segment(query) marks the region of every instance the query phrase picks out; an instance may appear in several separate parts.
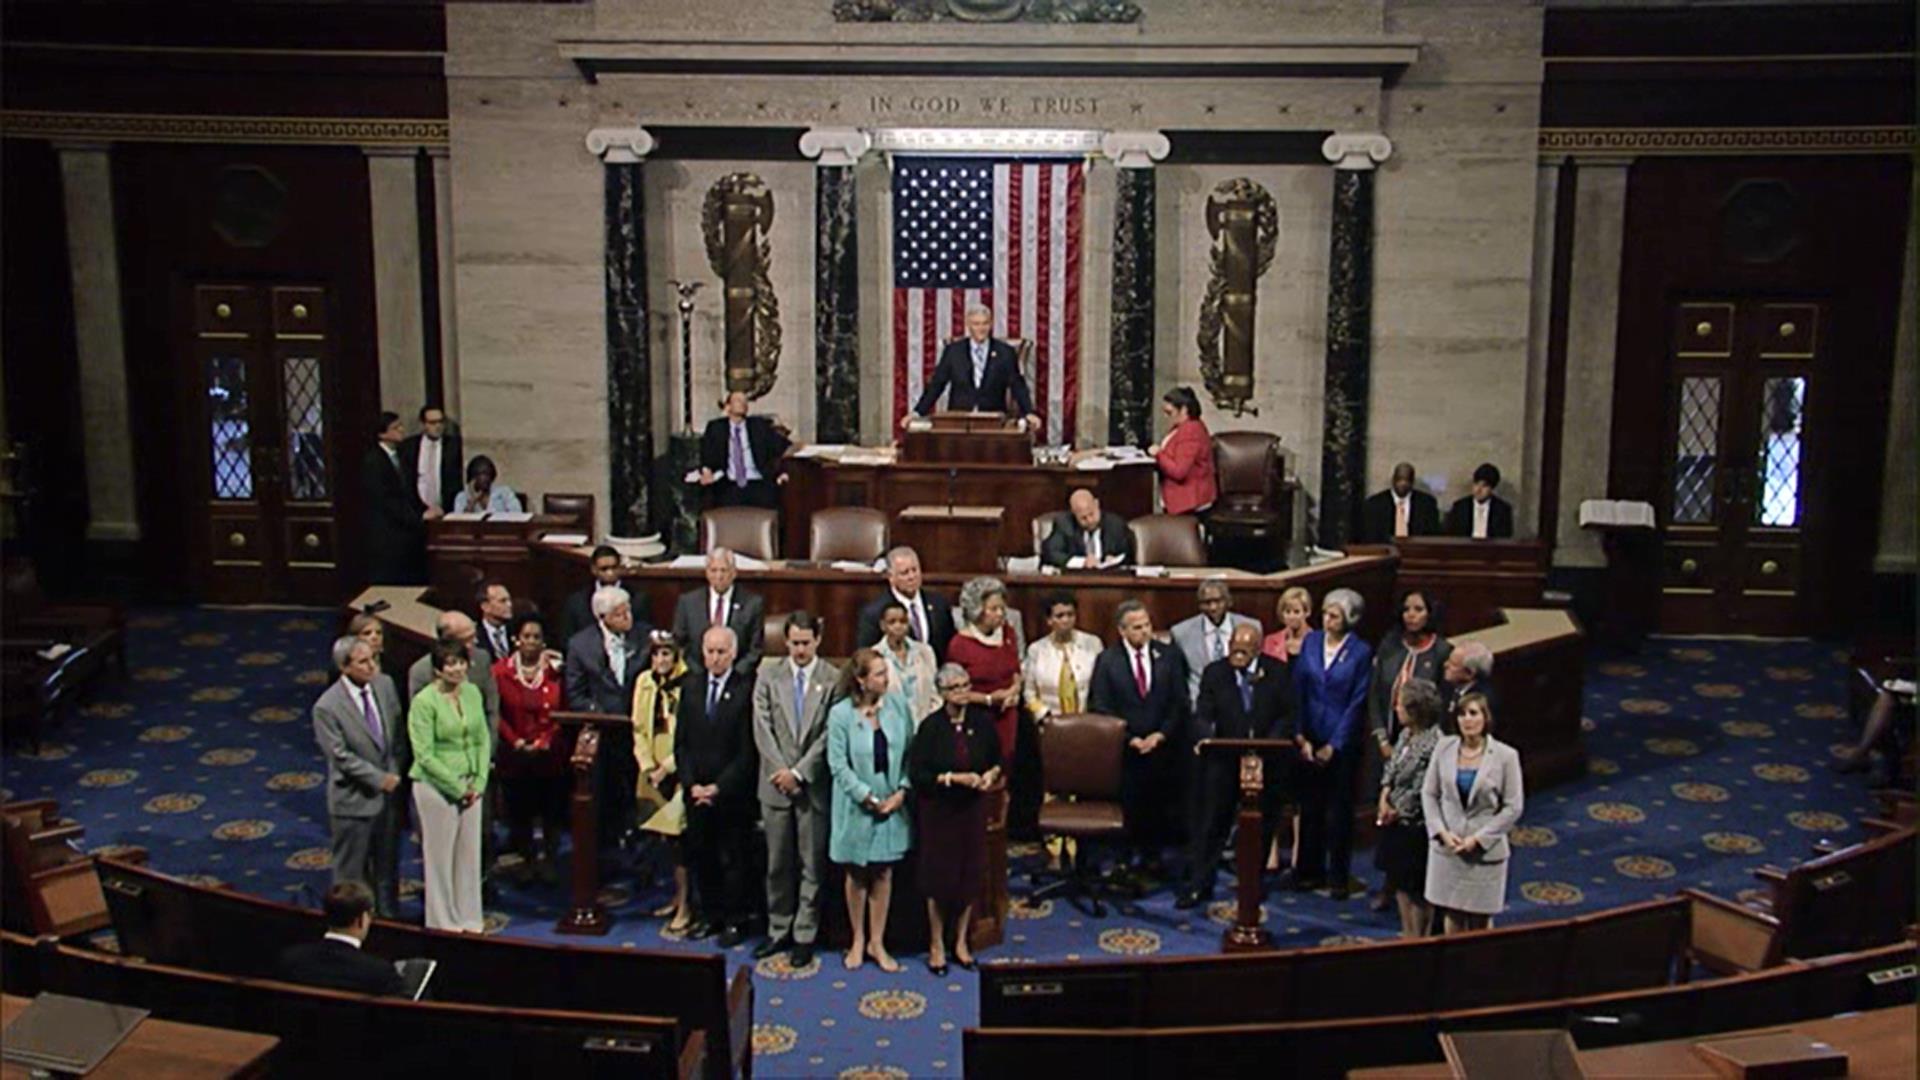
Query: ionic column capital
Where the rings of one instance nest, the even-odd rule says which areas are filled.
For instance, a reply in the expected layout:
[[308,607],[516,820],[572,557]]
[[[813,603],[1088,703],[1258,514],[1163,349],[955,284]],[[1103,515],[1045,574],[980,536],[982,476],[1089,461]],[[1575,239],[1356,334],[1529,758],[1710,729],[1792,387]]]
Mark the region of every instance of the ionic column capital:
[[1164,133],[1156,130],[1140,131],[1110,131],[1101,137],[1101,152],[1119,168],[1134,169],[1152,168],[1155,163],[1166,158],[1170,152],[1170,141]]
[[800,152],[806,157],[815,159],[819,167],[840,167],[853,166],[872,148],[873,140],[869,133],[859,128],[815,127],[802,134],[798,143]]
[[644,128],[636,126],[627,128],[595,128],[588,132],[585,140],[587,149],[606,164],[636,164],[642,162],[656,146],[655,138]]
[[1388,160],[1392,152],[1392,144],[1386,136],[1378,133],[1335,133],[1324,140],[1321,148],[1324,156],[1339,170],[1356,171],[1371,171],[1378,165]]

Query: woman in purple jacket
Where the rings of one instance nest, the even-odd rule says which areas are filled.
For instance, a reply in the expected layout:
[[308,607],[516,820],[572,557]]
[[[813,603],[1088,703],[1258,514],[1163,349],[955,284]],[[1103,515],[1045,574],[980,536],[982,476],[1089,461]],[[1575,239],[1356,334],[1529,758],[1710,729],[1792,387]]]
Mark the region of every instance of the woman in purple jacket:
[[1295,685],[1301,765],[1295,775],[1301,807],[1299,858],[1293,872],[1292,888],[1303,890],[1325,886],[1331,899],[1346,900],[1352,889],[1350,868],[1357,776],[1364,755],[1365,711],[1373,660],[1371,648],[1353,632],[1363,616],[1363,599],[1351,589],[1330,590],[1322,602],[1322,628],[1308,633],[1296,662]]

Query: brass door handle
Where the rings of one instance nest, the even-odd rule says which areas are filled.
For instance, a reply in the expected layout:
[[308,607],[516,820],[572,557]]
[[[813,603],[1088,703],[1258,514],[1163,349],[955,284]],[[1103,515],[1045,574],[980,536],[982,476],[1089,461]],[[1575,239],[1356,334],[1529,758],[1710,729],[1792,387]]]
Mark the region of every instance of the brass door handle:
[[1775,575],[1779,572],[1780,567],[1777,561],[1769,559],[1764,561],[1760,567],[1761,574],[1765,576],[1771,576]]
[[235,531],[230,533],[227,539],[230,547],[235,549],[244,548],[246,545],[246,536],[241,532]]
[[1693,559],[1689,558],[1682,561],[1680,565],[1680,569],[1683,574],[1691,576],[1697,573],[1699,568],[1697,561]]

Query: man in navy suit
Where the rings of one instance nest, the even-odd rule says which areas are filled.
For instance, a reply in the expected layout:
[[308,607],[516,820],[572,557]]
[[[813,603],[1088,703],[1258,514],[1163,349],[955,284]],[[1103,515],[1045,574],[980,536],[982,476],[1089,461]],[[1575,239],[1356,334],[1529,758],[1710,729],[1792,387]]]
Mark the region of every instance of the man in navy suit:
[[779,485],[786,483],[784,457],[791,443],[767,416],[749,416],[749,399],[746,391],[732,390],[723,401],[724,415],[709,422],[701,437],[699,483],[710,490],[718,506],[741,505],[780,510]]
[[1179,805],[1179,775],[1175,743],[1189,712],[1185,663],[1178,649],[1154,640],[1151,616],[1139,600],[1127,600],[1119,605],[1116,612],[1120,640],[1103,651],[1094,666],[1089,697],[1090,710],[1125,720],[1127,731],[1121,794],[1126,823],[1137,858],[1149,876],[1161,878],[1160,851],[1172,838],[1169,808]]
[[922,417],[932,412],[943,391],[948,394],[947,409],[955,411],[1006,412],[1009,416],[1024,417],[1030,429],[1038,429],[1041,423],[1033,408],[1028,386],[1019,368],[1017,352],[1008,342],[991,339],[993,314],[982,306],[969,310],[966,317],[967,337],[947,344],[914,412]]
[[701,635],[702,672],[689,675],[683,686],[673,738],[677,773],[684,786],[687,818],[683,849],[699,896],[698,916],[688,935],[697,939],[717,932],[719,946],[729,949],[743,940],[750,902],[748,889],[759,758],[751,732],[753,681],[733,671],[738,646],[736,633],[727,626],[711,626]]
[[332,885],[322,904],[327,931],[320,941],[298,943],[283,950],[277,958],[278,975],[285,981],[340,991],[380,995],[402,995],[405,991],[403,980],[393,964],[360,951],[373,923],[373,897],[367,886],[357,881],[343,881]]
[[[1202,673],[1194,719],[1194,742],[1210,738],[1293,739],[1291,689],[1284,665],[1261,653],[1262,638],[1258,624],[1240,623],[1231,630],[1227,655],[1210,663]],[[1198,906],[1211,897],[1218,855],[1232,825],[1239,800],[1239,756],[1215,752],[1202,756],[1196,764],[1199,816],[1191,825],[1187,888],[1175,905],[1182,910]],[[1272,774],[1285,766],[1280,756],[1267,757],[1268,790],[1273,790]]]

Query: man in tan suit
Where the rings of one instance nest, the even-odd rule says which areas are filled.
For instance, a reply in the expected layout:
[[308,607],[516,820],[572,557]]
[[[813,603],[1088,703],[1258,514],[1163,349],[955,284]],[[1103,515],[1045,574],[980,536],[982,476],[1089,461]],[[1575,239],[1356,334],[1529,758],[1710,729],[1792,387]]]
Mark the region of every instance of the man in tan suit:
[[767,875],[768,936],[753,952],[760,959],[790,948],[790,965],[800,969],[812,961],[819,920],[819,887],[825,865],[829,826],[829,779],[826,758],[826,714],[840,671],[816,655],[820,637],[818,619],[802,609],[790,614],[783,625],[787,657],[762,662],[753,696],[753,737],[759,756],[758,795],[768,854]]

